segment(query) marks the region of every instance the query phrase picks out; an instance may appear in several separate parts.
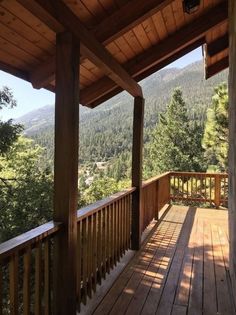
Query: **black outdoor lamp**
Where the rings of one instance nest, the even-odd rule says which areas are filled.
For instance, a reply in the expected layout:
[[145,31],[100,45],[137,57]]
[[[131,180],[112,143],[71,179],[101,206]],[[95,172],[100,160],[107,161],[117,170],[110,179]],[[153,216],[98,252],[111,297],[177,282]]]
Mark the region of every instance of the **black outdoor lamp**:
[[184,12],[185,12],[189,14],[191,14],[197,11],[199,7],[200,3],[200,0],[183,0],[183,8]]

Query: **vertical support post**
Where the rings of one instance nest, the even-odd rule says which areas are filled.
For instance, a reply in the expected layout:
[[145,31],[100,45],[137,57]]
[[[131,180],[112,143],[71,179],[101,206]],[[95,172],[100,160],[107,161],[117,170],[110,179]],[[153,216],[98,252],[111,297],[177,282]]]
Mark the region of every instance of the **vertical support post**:
[[229,3],[229,161],[228,165],[229,181],[229,194],[228,198],[229,214],[229,242],[230,246],[229,261],[231,278],[231,282],[233,287],[233,295],[236,303],[236,4],[235,0],[230,0]]
[[220,207],[220,203],[221,191],[221,183],[220,174],[216,174],[215,177],[215,199],[214,197],[215,201],[214,199],[215,207],[218,209]]
[[77,230],[77,207],[78,185],[78,154],[79,120],[79,68],[80,48],[78,43],[70,32],[57,34],[56,41],[56,93],[55,116],[55,152],[54,175],[54,220],[63,223],[62,227],[55,242],[54,281],[54,313],[58,315],[72,314],[76,314],[76,252]]
[[144,110],[144,99],[140,97],[135,97],[134,102],[133,127],[133,137],[132,160],[132,186],[136,188],[132,196],[132,215],[131,238],[131,249],[136,250],[140,249],[141,241],[141,202],[142,180],[142,166],[143,144],[143,132]]

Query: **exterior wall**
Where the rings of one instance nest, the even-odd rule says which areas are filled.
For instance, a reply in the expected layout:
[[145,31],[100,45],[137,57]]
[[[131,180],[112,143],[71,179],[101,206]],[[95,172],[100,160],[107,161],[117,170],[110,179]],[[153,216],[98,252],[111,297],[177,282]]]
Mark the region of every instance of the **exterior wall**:
[[230,244],[230,271],[232,283],[234,294],[234,299],[236,303],[236,0],[229,0],[229,34],[230,38],[229,61],[229,69],[230,67],[229,76],[229,222]]

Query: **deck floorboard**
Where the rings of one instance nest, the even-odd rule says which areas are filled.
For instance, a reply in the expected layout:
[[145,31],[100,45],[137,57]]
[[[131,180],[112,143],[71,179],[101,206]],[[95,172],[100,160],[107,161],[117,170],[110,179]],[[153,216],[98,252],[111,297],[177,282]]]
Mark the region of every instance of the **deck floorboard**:
[[189,314],[194,315],[200,314],[209,315],[213,314],[230,315],[236,314],[232,301],[230,288],[228,258],[229,253],[228,238],[228,214],[226,210],[205,209],[180,206],[172,206],[139,251],[129,263],[99,304],[93,314],[117,314],[168,315]]

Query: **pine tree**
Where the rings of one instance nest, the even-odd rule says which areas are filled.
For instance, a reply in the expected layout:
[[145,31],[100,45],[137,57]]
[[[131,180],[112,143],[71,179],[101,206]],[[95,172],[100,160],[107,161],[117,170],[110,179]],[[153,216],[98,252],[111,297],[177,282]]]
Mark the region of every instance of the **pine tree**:
[[187,108],[183,98],[181,90],[177,87],[174,91],[170,102],[165,113],[160,115],[159,122],[151,134],[150,142],[145,152],[145,159],[144,174],[146,178],[166,171],[198,171],[203,170],[203,151],[201,145],[202,131],[199,125],[196,123],[191,122],[187,114]]
[[228,92],[226,83],[223,83],[215,88],[215,93],[212,98],[212,104],[207,113],[207,119],[205,127],[204,135],[203,140],[203,145],[208,163],[212,168],[213,164],[217,170],[222,171],[227,171],[228,147]]
[[[2,155],[6,153],[14,142],[16,141],[20,133],[23,129],[21,125],[17,124],[13,124],[12,119],[9,120],[5,122],[4,122],[0,120],[0,155]],[[15,100],[11,91],[8,87],[3,87],[0,91],[0,111],[3,107],[7,107],[12,108],[16,106],[16,100]]]

